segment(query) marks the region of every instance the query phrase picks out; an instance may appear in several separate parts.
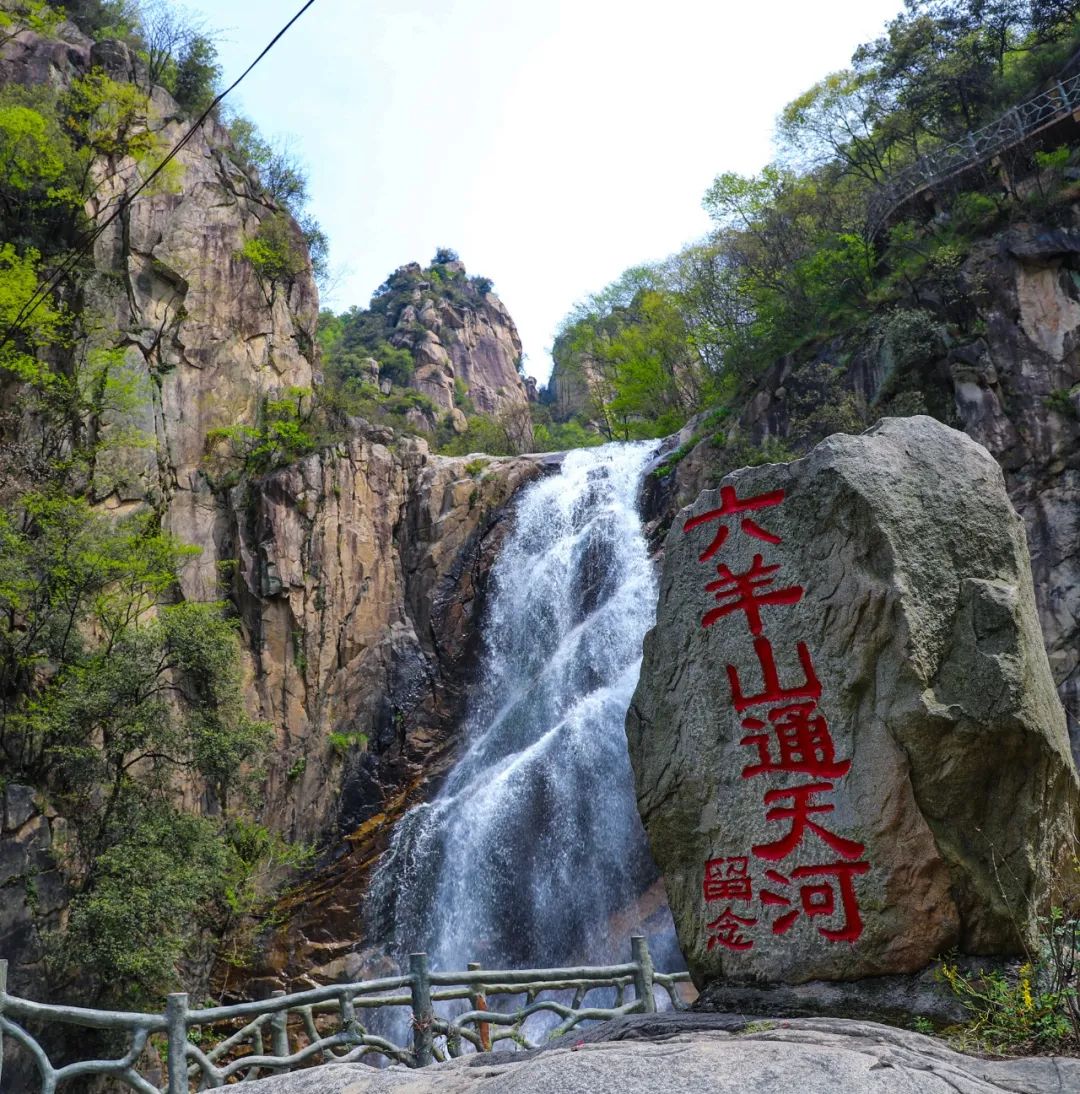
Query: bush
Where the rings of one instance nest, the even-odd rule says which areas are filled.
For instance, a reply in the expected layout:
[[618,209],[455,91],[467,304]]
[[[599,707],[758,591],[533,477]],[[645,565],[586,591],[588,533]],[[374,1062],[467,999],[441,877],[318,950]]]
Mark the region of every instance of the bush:
[[[212,430],[208,433],[206,467],[219,486],[233,485],[236,476],[229,476],[230,464],[238,463],[244,472],[257,475],[266,473],[308,455],[318,447],[320,439],[316,431],[314,395],[309,388],[293,387],[286,390],[282,397],[265,402],[257,426],[239,425]],[[221,445],[226,446],[227,456],[222,458]]]
[[[196,552],[157,531],[148,515],[115,521],[73,497],[26,494],[0,515],[0,684],[7,699],[0,717],[0,754],[4,771],[46,792],[71,825],[63,859],[75,896],[66,927],[49,941],[49,955],[55,977],[75,979],[96,998],[129,1005],[157,996],[176,982],[176,964],[205,927],[222,925],[227,888],[233,877],[225,820],[258,775],[271,730],[245,713],[237,630],[218,605],[177,601],[177,571]],[[177,806],[178,786],[192,785],[218,816],[200,817]]]
[[254,237],[244,242],[238,254],[251,263],[259,277],[267,282],[271,288],[280,282],[292,282],[307,266],[307,258],[298,246],[289,221],[281,214],[275,213],[266,217],[261,221]]
[[955,960],[943,960],[938,973],[971,1014],[971,1021],[951,1034],[957,1048],[1008,1055],[1026,1055],[1049,1052],[1072,1054],[1080,1053],[1080,916],[1058,908],[1039,920],[1039,937],[1036,951],[1015,972],[992,971],[982,975],[963,974]]
[[190,38],[176,62],[175,75],[173,81],[172,92],[179,106],[189,114],[200,115],[209,108],[216,96],[222,68],[217,60],[217,48],[209,38],[201,34],[195,34]]
[[343,756],[354,749],[364,751],[368,748],[368,736],[362,732],[356,731],[351,732],[337,731],[329,735],[328,742],[332,751],[339,756]]

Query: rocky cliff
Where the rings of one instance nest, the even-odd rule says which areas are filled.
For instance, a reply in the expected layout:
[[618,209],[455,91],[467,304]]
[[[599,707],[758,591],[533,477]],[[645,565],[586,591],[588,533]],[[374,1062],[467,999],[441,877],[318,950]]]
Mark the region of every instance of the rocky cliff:
[[[460,381],[479,413],[494,414],[528,402],[524,380],[517,368],[522,358],[522,345],[516,327],[500,299],[490,290],[456,298],[437,291],[415,263],[398,271],[395,277],[405,274],[420,276],[395,322],[390,342],[413,353],[417,368],[411,385],[429,396],[440,407],[449,412],[455,405],[455,379]],[[444,265],[451,283],[466,270],[458,260]]]
[[[324,325],[325,367],[329,384],[342,391],[346,401],[365,396],[404,397],[401,404],[408,427],[432,435],[468,432],[469,418],[478,415],[498,421],[515,451],[527,451],[533,440],[529,401],[535,398],[521,371],[522,346],[515,324],[487,278],[467,276],[464,264],[450,251],[440,250],[426,269],[414,262],[396,269],[376,291],[367,309],[354,309],[330,321],[332,332]],[[409,398],[408,392],[418,392],[422,399]]]
[[[284,222],[291,247],[306,255],[300,228],[265,193],[256,174],[241,167],[225,130],[211,120],[185,146],[167,185],[145,190],[96,242],[92,268],[82,280],[80,309],[98,322],[105,344],[121,347],[139,398],[130,419],[103,422],[102,430],[140,429],[140,443],[115,446],[95,471],[94,500],[118,514],[152,508],[168,531],[200,551],[180,576],[184,598],[232,601],[242,626],[251,713],[273,725],[276,737],[258,818],[288,839],[313,842],[345,871],[362,870],[386,834],[384,822],[413,802],[445,767],[474,648],[487,571],[506,525],[506,504],[518,487],[544,470],[544,459],[450,459],[432,455],[427,444],[352,418],[337,429],[342,439],[287,467],[211,481],[206,462],[208,436],[216,430],[258,425],[269,399],[318,382],[316,328],[318,297],[309,264],[289,277],[267,278],[242,252],[269,216]],[[515,368],[521,345],[503,305],[485,289],[466,307],[419,298],[398,339],[417,350],[417,379],[450,408],[459,376],[478,405],[488,411],[526,403],[524,388]],[[51,850],[65,824],[27,787],[7,786],[0,853],[5,901],[0,923],[0,952],[13,959],[12,988],[38,993],[40,931],[63,921],[65,893]],[[56,40],[24,33],[3,47],[0,82],[62,89],[97,67],[121,81],[145,74],[121,42],[94,42],[67,24]],[[189,125],[165,90],[154,88],[148,125],[170,146]],[[91,216],[115,201],[136,165],[100,163]],[[315,883],[347,921],[355,918],[356,890]],[[314,894],[298,903],[317,920],[334,918]]]
[[894,312],[875,331],[833,340],[811,357],[782,359],[745,394],[740,413],[713,438],[698,440],[694,423],[680,438],[688,453],[671,474],[654,483],[652,515],[656,519],[673,504],[684,505],[734,467],[771,458],[785,447],[798,452],[804,438],[836,429],[857,430],[883,414],[927,412],[960,429],[986,447],[1001,464],[1011,500],[1025,522],[1039,614],[1055,680],[1070,719],[1074,751],[1080,756],[1080,558],[1076,549],[1080,526],[1080,229],[1027,222],[975,245],[949,285],[923,284],[918,308]]

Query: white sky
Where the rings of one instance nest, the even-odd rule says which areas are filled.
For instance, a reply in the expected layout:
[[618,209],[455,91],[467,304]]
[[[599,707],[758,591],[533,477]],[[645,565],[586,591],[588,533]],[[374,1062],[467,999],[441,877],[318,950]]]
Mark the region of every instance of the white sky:
[[[577,299],[602,288],[629,266],[664,257],[709,228],[699,200],[720,171],[756,172],[770,157],[774,118],[785,104],[828,72],[846,66],[856,45],[874,36],[901,7],[901,0],[773,0],[767,3],[693,0],[319,0],[240,87],[232,103],[255,120],[266,135],[289,135],[310,170],[313,211],[331,237],[331,264],[342,274],[324,303],[336,310],[366,302],[391,270],[409,261],[428,262],[438,245],[456,248],[471,274],[489,275],[522,332],[529,373],[546,379],[553,331]],[[195,0],[184,5],[224,34],[220,47],[226,83],[233,80],[302,4],[298,0]]]

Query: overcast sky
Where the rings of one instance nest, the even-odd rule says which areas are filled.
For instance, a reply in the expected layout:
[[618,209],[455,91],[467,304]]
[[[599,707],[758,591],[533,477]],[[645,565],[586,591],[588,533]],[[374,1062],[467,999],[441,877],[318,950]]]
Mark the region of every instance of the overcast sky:
[[[704,233],[709,225],[699,199],[721,171],[756,172],[770,157],[774,118],[785,104],[825,74],[847,64],[856,45],[874,36],[901,7],[901,0],[408,0],[318,0],[237,91],[234,103],[269,135],[291,136],[311,175],[312,210],[331,237],[331,263],[341,275],[325,303],[337,310],[367,302],[376,286],[396,267],[412,260],[426,263],[439,245],[455,248],[471,273],[489,276],[521,330],[529,373],[546,379],[553,332],[575,301],[607,284],[629,266],[663,257]],[[184,5],[221,32],[220,53],[226,82],[232,81],[301,5],[300,0],[199,0]]]

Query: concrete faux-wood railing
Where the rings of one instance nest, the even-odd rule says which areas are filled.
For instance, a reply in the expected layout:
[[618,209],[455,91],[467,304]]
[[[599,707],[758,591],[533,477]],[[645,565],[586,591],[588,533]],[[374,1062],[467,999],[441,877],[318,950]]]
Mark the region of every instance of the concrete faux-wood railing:
[[994,121],[954,142],[921,157],[892,176],[870,199],[867,210],[867,225],[870,238],[876,238],[887,225],[896,212],[923,192],[959,176],[1030,138],[1063,122],[1076,120],[1080,110],[1080,74],[1076,74],[1010,109]]
[[[524,1048],[535,1048],[523,1029],[530,1016],[547,1011],[562,1020],[546,1036],[563,1036],[580,1023],[657,1010],[654,988],[664,991],[674,1008],[683,1008],[676,985],[689,982],[689,973],[656,973],[644,937],[631,938],[632,961],[620,965],[556,969],[486,970],[472,964],[465,972],[430,971],[426,954],[411,954],[408,974],[345,984],[333,984],[293,994],[275,993],[271,998],[222,1007],[189,1010],[187,993],[170,994],[164,1013],[130,1013],[38,1003],[6,994],[7,963],[0,960],[0,1069],[5,1037],[19,1044],[35,1063],[40,1077],[40,1094],[53,1094],[65,1081],[93,1076],[112,1076],[142,1094],[179,1094],[221,1087],[231,1080],[247,1081],[321,1062],[353,1062],[371,1054],[413,1068],[461,1055],[467,1043],[482,1052],[505,1040]],[[113,1032],[129,1037],[126,1055],[112,1059],[91,1059],[55,1066],[38,1040],[15,1019]],[[411,1045],[403,1046],[367,1030],[357,1013],[387,1007],[408,1007],[411,1014]],[[163,1052],[168,1081],[163,1089],[136,1070],[153,1037]],[[488,1009],[488,999],[525,995],[525,1004],[513,1010]],[[615,993],[612,1006],[586,1005],[588,993],[601,990]],[[459,1014],[438,1014],[435,1003],[464,1003],[470,1008]],[[229,1031],[210,1049],[201,1046],[209,1030]],[[542,993],[560,993],[564,998],[540,998]],[[627,987],[633,988],[633,998],[626,1002]]]

